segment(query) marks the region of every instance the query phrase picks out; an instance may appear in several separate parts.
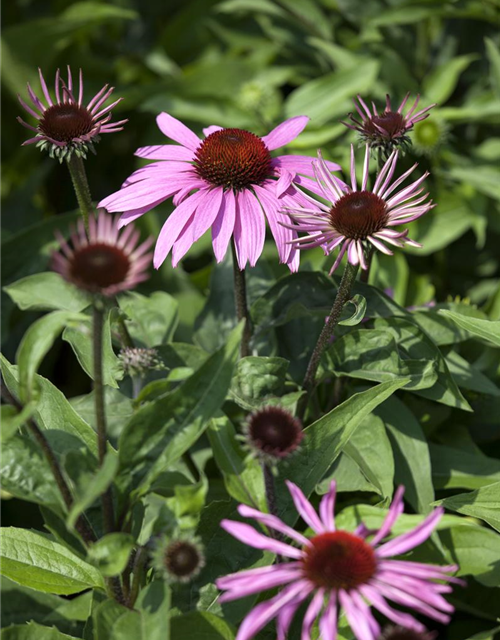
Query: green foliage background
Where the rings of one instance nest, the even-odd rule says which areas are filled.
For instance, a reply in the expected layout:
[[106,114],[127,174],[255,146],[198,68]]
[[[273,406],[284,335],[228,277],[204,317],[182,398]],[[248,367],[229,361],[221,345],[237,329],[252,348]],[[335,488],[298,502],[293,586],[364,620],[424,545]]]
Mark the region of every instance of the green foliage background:
[[[23,113],[15,94],[26,95],[26,80],[38,91],[38,65],[49,83],[58,67],[83,68],[87,99],[109,82],[124,99],[113,115],[130,119],[123,132],[105,136],[85,165],[95,201],[115,191],[140,162],[132,153],[139,146],[164,143],[154,117],[165,110],[198,131],[211,124],[244,128],[262,135],[288,116],[306,114],[312,119],[304,133],[287,150],[312,156],[320,146],[326,156],[347,168],[349,145],[356,136],[339,123],[353,107],[352,98],[358,93],[382,106],[388,92],[396,105],[408,91],[422,94],[422,106],[438,102],[431,115],[413,134],[415,145],[401,164],[401,171],[416,161],[431,172],[430,189],[437,208],[412,225],[412,235],[424,248],[399,251],[394,258],[377,257],[370,285],[392,290],[394,301],[360,285],[374,323],[342,334],[328,354],[325,375],[332,369],[353,380],[352,392],[366,390],[367,381],[391,385],[410,374],[410,387],[379,407],[354,434],[332,471],[345,483],[344,522],[349,525],[360,516],[348,507],[358,492],[368,504],[391,498],[394,480],[409,482],[408,499],[416,513],[425,513],[434,498],[466,517],[446,516],[440,542],[467,567],[469,588],[452,596],[459,611],[443,636],[455,640],[492,638],[500,609],[500,557],[499,526],[500,437],[499,340],[491,325],[457,325],[439,309],[484,321],[500,321],[500,3],[496,0],[234,0],[71,2],[62,0],[16,0],[3,6],[2,213],[2,286],[8,286],[23,277],[47,271],[54,228],[66,229],[76,218],[74,196],[66,169],[31,147],[20,147],[27,133],[14,119]],[[240,363],[230,389],[230,419],[260,404],[262,396],[274,393],[293,405],[305,363],[302,353],[310,348],[334,293],[330,279],[310,271],[330,268],[332,261],[313,251],[304,256],[300,275],[271,285],[287,271],[277,264],[276,246],[271,241],[248,281],[265,362]],[[176,271],[166,262],[139,291],[156,294],[150,310],[162,314],[162,325],[140,339],[149,346],[163,344],[162,356],[178,374],[167,386],[196,370],[193,387],[212,378],[215,355],[205,364],[207,355],[222,347],[235,325],[229,264],[216,267],[208,235],[196,244]],[[33,625],[28,636],[14,628],[1,634],[4,639],[80,637],[91,606],[102,633],[85,627],[88,638],[111,638],[103,620],[116,621],[115,640],[133,638],[130,619],[84,593],[69,601],[53,594],[79,593],[80,587],[43,594],[5,582],[6,599],[19,605],[8,609],[2,626],[34,619],[34,624],[56,625],[61,633],[55,636]],[[200,528],[214,558],[219,558],[223,544],[214,532],[226,510],[227,493],[241,500],[233,466],[243,465],[229,420],[216,419],[196,451],[210,478],[209,486],[193,484],[170,510],[196,524],[203,503]],[[209,576],[184,599],[189,613],[173,619],[172,638],[229,639],[245,608],[236,604],[224,610],[206,605],[214,598],[212,580],[221,573],[254,563],[256,558],[231,540],[228,546],[239,563],[215,560]],[[89,400],[90,383],[74,354],[68,328],[42,363],[40,372],[64,392],[79,415],[92,424]],[[46,306],[20,303],[2,290],[2,351],[12,363],[22,337]],[[42,529],[50,515],[16,498],[25,495],[3,485],[10,498],[3,503],[5,525]],[[130,434],[138,415],[116,387],[122,383],[110,374],[109,400],[111,433],[115,444],[127,421]],[[169,602],[157,583],[151,583],[138,608],[155,629]],[[144,232],[156,234],[172,206],[168,202],[138,221]],[[257,503],[263,498],[258,472],[250,463],[241,472]],[[36,490],[56,512],[61,507],[40,476],[28,499],[36,503]],[[13,455],[16,465],[34,468],[37,453],[21,446]],[[158,491],[149,498],[149,518],[163,514]],[[322,451],[321,429],[314,428],[308,456]],[[318,474],[309,493],[329,470],[327,458],[317,460]],[[148,451],[126,460],[136,474]],[[345,358],[361,340],[367,358]],[[407,324],[404,308],[418,307],[412,316],[420,328]],[[190,447],[202,432],[197,425],[182,446]],[[79,585],[95,586],[99,578],[87,573]],[[64,419],[78,430],[81,419],[67,413]],[[367,504],[362,515],[377,519],[376,508]],[[444,390],[437,403],[433,375]],[[131,316],[145,301],[128,302]],[[423,349],[422,327],[433,342]],[[348,406],[340,418],[347,425],[352,417]],[[71,312],[82,311],[81,301],[72,300]],[[81,503],[93,504],[92,495],[79,495]],[[135,488],[149,492],[142,475]],[[292,361],[285,381],[286,367],[277,355]],[[238,452],[227,458],[227,443]],[[427,560],[440,550],[430,545]],[[300,478],[300,457],[293,472]],[[264,372],[267,386],[258,387]]]

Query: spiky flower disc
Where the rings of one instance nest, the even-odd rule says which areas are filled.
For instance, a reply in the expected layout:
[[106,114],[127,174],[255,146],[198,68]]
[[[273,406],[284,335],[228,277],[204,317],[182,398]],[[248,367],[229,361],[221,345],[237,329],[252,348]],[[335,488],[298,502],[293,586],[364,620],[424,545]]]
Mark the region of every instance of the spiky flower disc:
[[126,347],[121,350],[118,356],[122,364],[125,371],[132,377],[139,376],[145,376],[148,371],[153,370],[159,370],[164,368],[164,365],[160,362],[158,351],[153,348],[144,348]]
[[339,252],[330,273],[336,269],[345,253],[351,264],[367,268],[365,253],[370,245],[389,256],[393,253],[386,245],[402,247],[406,244],[419,247],[420,245],[407,237],[408,230],[396,231],[393,227],[408,223],[422,216],[434,206],[432,202],[427,200],[428,193],[422,194],[422,185],[429,173],[424,174],[408,186],[397,191],[402,182],[415,170],[417,163],[393,182],[399,151],[393,152],[380,171],[372,188],[368,188],[369,162],[370,158],[369,145],[366,146],[361,185],[359,190],[356,178],[354,149],[351,144],[351,187],[342,187],[337,178],[333,176],[319,153],[318,160],[314,164],[318,183],[321,187],[323,197],[331,203],[327,205],[310,197],[308,208],[286,209],[285,213],[296,223],[292,225],[284,221],[282,225],[307,234],[291,241],[299,250],[321,246],[327,255],[340,246]]
[[347,127],[359,132],[363,141],[368,143],[371,148],[382,150],[386,159],[395,148],[399,147],[405,150],[411,143],[408,133],[416,123],[430,116],[428,112],[437,105],[433,104],[423,109],[416,111],[420,98],[418,94],[412,107],[406,114],[402,113],[410,95],[409,91],[396,111],[392,109],[390,96],[386,94],[386,105],[384,111],[379,113],[375,104],[372,101],[372,112],[359,94],[354,103],[359,119],[351,112],[348,117],[352,123],[342,122]]
[[163,537],[157,543],[153,558],[154,567],[158,571],[170,582],[174,582],[187,583],[197,576],[205,565],[205,559],[202,546],[198,538],[185,535],[173,538]]
[[302,423],[288,411],[280,407],[274,406],[268,406],[251,414],[248,418],[245,431],[248,445],[253,449],[258,456],[268,458],[270,462],[289,457],[297,449],[303,438]]
[[62,250],[52,255],[52,268],[61,274],[64,279],[89,292],[106,296],[113,296],[122,291],[130,289],[149,277],[146,271],[152,260],[152,254],[147,252],[153,241],[151,237],[138,246],[140,232],[131,226],[123,232],[119,231],[116,218],[101,212],[97,218],[89,217],[89,236],[87,236],[83,222],[79,221],[77,228],[71,235],[69,244],[61,234],[57,234]]
[[39,69],[40,83],[47,105],[36,95],[28,82],[28,93],[33,106],[31,107],[18,96],[19,102],[26,111],[38,121],[35,127],[23,121],[21,117],[16,118],[22,125],[36,133],[35,137],[26,140],[22,145],[35,144],[43,150],[48,150],[51,157],[57,157],[60,161],[71,158],[72,153],[85,157],[88,150],[95,152],[93,145],[100,141],[100,134],[121,131],[127,120],[109,122],[112,116],[111,111],[123,98],[118,99],[106,107],[102,106],[115,90],[106,85],[84,106],[83,101],[83,78],[81,68],[79,74],[79,94],[75,98],[71,70],[69,66],[67,84],[62,79],[57,69],[55,80],[55,102],[51,96],[41,70]]

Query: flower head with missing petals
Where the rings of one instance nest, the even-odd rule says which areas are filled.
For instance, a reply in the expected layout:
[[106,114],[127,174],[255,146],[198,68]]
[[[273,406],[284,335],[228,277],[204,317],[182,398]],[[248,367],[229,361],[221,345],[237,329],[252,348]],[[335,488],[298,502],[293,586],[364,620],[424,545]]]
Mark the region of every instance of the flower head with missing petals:
[[74,92],[71,70],[69,65],[67,83],[63,82],[58,69],[55,78],[55,102],[51,96],[41,70],[39,69],[40,82],[46,105],[34,92],[28,83],[28,94],[33,105],[32,108],[18,96],[21,106],[38,121],[36,127],[24,122],[21,117],[16,118],[22,125],[36,133],[35,137],[26,140],[22,145],[35,144],[42,150],[48,150],[51,157],[55,157],[62,161],[71,157],[72,153],[85,158],[88,149],[95,153],[94,144],[100,141],[100,134],[121,131],[127,120],[109,122],[112,116],[111,111],[123,98],[118,99],[106,107],[102,106],[113,92],[113,88],[104,87],[85,105],[83,101],[83,78],[81,68],[79,74],[79,86],[77,98]]
[[[357,640],[379,640],[380,628],[372,612],[372,607],[395,623],[418,633],[425,633],[425,626],[409,613],[393,608],[389,601],[446,624],[455,608],[441,595],[451,592],[450,582],[464,584],[460,579],[447,575],[459,569],[456,565],[440,566],[394,559],[419,545],[429,538],[442,516],[443,508],[436,509],[412,530],[386,541],[397,519],[403,511],[403,487],[398,489],[384,521],[378,530],[370,530],[361,523],[354,532],[336,529],[334,511],[336,487],[334,481],[321,501],[318,514],[299,488],[291,482],[286,482],[296,509],[313,533],[309,538],[287,525],[277,517],[243,505],[238,509],[241,516],[251,518],[281,535],[279,539],[261,533],[248,524],[227,520],[222,521],[221,526],[235,538],[252,547],[276,553],[289,561],[228,575],[217,580],[217,586],[225,591],[220,601],[230,601],[280,587],[279,593],[270,599],[261,602],[247,614],[239,629],[236,640],[251,640],[270,620],[277,619],[277,640],[285,640],[293,618],[301,604],[311,597],[302,624],[302,640],[310,640],[312,627],[318,617],[322,640],[336,640],[339,614],[343,610]],[[292,542],[285,542],[284,537],[290,538]]]
[[404,115],[403,111],[411,94],[408,92],[397,110],[392,109],[390,96],[386,95],[386,106],[383,112],[379,113],[376,106],[372,101],[372,112],[360,95],[357,96],[358,103],[354,102],[358,118],[352,113],[348,114],[351,123],[341,122],[347,127],[359,132],[363,141],[368,143],[372,149],[382,149],[386,159],[397,146],[406,150],[411,143],[408,133],[416,123],[421,121],[429,116],[429,111],[437,105],[433,104],[423,109],[416,111],[420,98],[418,94],[412,108]]
[[259,458],[271,464],[287,458],[297,450],[303,438],[302,423],[285,409],[277,406],[267,406],[250,414],[247,419],[245,427],[245,440],[248,445]]
[[153,565],[156,570],[162,574],[167,581],[172,582],[188,583],[199,574],[201,570],[205,565],[205,559],[202,546],[198,538],[190,536],[184,534],[173,538],[165,536],[161,537],[157,542],[153,556]]
[[72,232],[69,244],[58,232],[57,236],[62,249],[52,255],[52,268],[62,275],[64,279],[83,290],[109,297],[126,290],[131,289],[148,278],[147,269],[153,256],[148,251],[153,241],[151,237],[138,246],[140,232],[132,227],[123,232],[119,231],[117,220],[102,211],[97,218],[89,217],[89,236],[87,237],[83,221],[79,221],[77,229]]
[[[295,231],[280,225],[280,210],[285,207],[306,206],[307,201],[302,193],[297,189],[298,185],[317,193],[319,188],[313,178],[312,157],[289,155],[273,157],[270,152],[289,143],[299,135],[309,120],[306,116],[294,117],[280,124],[267,135],[260,137],[246,130],[213,126],[204,129],[205,136],[201,138],[180,121],[165,112],[157,117],[158,126],[164,135],[178,144],[143,147],[135,152],[139,157],[156,161],[133,173],[119,190],[100,202],[109,212],[122,212],[121,224],[125,225],[172,197],[175,208],[162,227],[155,248],[154,265],[157,269],[172,251],[172,263],[175,267],[195,242],[211,228],[213,249],[218,263],[224,258],[230,241],[234,241],[239,268],[244,269],[248,263],[253,267],[262,253],[266,234],[266,218],[277,246],[279,259],[294,272],[299,268],[299,252],[289,241],[295,237]],[[329,162],[329,170],[337,170],[340,166]]]
[[351,145],[351,186],[344,190],[336,177],[331,174],[320,153],[315,166],[317,180],[322,189],[322,196],[331,203],[327,205],[308,196],[308,207],[285,210],[294,223],[281,222],[285,226],[307,234],[291,241],[299,250],[321,246],[327,255],[340,245],[340,250],[330,273],[336,269],[345,253],[351,264],[367,268],[365,252],[369,245],[388,255],[393,254],[386,244],[402,247],[406,244],[419,247],[420,245],[407,237],[408,230],[396,231],[393,227],[408,223],[422,216],[435,206],[429,201],[422,185],[427,177],[427,172],[404,189],[396,190],[418,165],[416,164],[397,179],[393,181],[398,155],[397,149],[393,152],[379,173],[372,189],[368,189],[368,178],[370,154],[367,144],[360,190],[356,178],[354,149]]

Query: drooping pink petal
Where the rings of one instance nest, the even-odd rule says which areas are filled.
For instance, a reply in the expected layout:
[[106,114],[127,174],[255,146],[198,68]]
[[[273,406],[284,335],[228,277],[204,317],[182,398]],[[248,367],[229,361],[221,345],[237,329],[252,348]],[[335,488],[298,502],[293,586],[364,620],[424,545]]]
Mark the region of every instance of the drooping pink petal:
[[280,221],[286,219],[286,216],[279,213],[279,202],[274,193],[267,186],[261,186],[255,185],[254,190],[261,204],[269,224],[270,229],[276,244],[278,251],[280,262],[285,263],[289,257],[290,249],[286,243],[288,239],[291,239],[291,233],[286,231],[282,225],[281,227]]
[[368,622],[361,612],[356,606],[352,599],[351,595],[347,592],[343,590],[339,590],[339,600],[341,605],[344,610],[350,626],[357,640],[377,640],[372,631]]
[[319,628],[322,640],[337,640],[337,595],[336,591],[331,591],[326,608],[319,622]]
[[235,231],[234,235],[240,267],[245,256],[253,268],[262,252],[265,239],[265,221],[263,213],[258,202],[255,197],[250,191],[243,190],[238,193],[237,199],[238,207],[238,216],[237,220],[239,224],[235,225]]
[[312,627],[323,606],[325,589],[318,589],[315,594],[308,607],[303,620],[301,635],[301,640],[311,640],[311,633]]
[[331,481],[329,490],[323,497],[321,501],[319,510],[322,521],[326,531],[335,531],[334,510],[335,506],[336,486],[336,481]]
[[418,633],[422,633],[426,631],[424,625],[422,624],[409,614],[393,609],[378,592],[377,589],[367,585],[361,585],[360,591],[374,607],[394,623],[412,630]]
[[282,607],[279,612],[276,620],[277,636],[277,640],[287,640],[288,632],[294,616],[297,610],[307,596],[299,594],[290,602]]
[[206,192],[206,196],[199,206],[196,214],[196,218],[194,222],[194,241],[198,240],[212,225],[220,210],[223,198],[223,187],[217,187]]
[[223,587],[217,582],[219,588],[223,588],[227,591],[218,599],[221,603],[231,601],[270,589],[294,582],[302,577],[300,568],[290,568],[285,565],[277,566],[274,572],[260,576],[233,582],[233,586],[227,586]]
[[284,523],[278,518],[278,517],[261,512],[246,505],[240,505],[238,508],[239,513],[244,517],[253,518],[257,520],[264,525],[282,533],[291,538],[303,546],[309,546],[309,541],[307,538]]
[[217,262],[221,262],[225,255],[234,230],[235,222],[235,210],[236,206],[234,192],[230,190],[225,192],[222,200],[222,204],[218,214],[212,226],[212,241],[214,252]]
[[399,517],[403,513],[404,509],[403,494],[404,496],[404,486],[399,486],[396,492],[389,510],[386,517],[383,522],[382,525],[371,541],[371,545],[375,546],[389,534],[392,528]]
[[205,196],[205,189],[194,193],[176,208],[170,215],[164,224],[159,234],[155,249],[154,258],[154,267],[158,269],[161,265],[170,251],[174,243],[182,231],[186,223],[195,211],[199,203]]
[[303,131],[309,120],[308,116],[296,116],[285,121],[272,130],[271,132],[262,138],[263,141],[269,150],[273,150],[286,145],[293,140]]
[[157,118],[157,123],[159,128],[165,136],[194,151],[201,145],[201,141],[195,133],[180,121],[167,113],[163,112]]

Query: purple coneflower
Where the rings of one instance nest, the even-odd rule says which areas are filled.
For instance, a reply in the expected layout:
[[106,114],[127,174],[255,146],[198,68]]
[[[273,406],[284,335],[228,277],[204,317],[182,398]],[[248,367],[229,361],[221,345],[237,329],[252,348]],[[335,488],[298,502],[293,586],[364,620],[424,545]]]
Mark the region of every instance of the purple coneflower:
[[152,254],[147,252],[154,240],[150,237],[137,247],[140,233],[132,226],[122,232],[119,232],[118,221],[108,214],[101,212],[97,219],[91,216],[89,220],[89,236],[87,237],[83,221],[79,221],[70,238],[71,245],[58,233],[58,237],[62,250],[52,255],[52,268],[61,274],[64,279],[81,289],[106,296],[113,296],[122,291],[130,289],[148,278],[147,268],[151,262]]
[[396,180],[392,181],[397,163],[398,151],[393,151],[378,175],[372,190],[368,189],[368,180],[370,155],[368,144],[366,148],[361,187],[358,191],[355,169],[354,149],[351,144],[351,187],[343,188],[336,177],[332,176],[320,154],[314,166],[323,197],[332,204],[326,205],[307,196],[310,204],[304,208],[287,208],[286,212],[296,224],[281,223],[288,228],[305,232],[309,235],[291,240],[292,244],[300,249],[306,249],[322,246],[327,255],[340,245],[340,251],[330,272],[335,271],[346,252],[350,264],[368,268],[364,253],[369,244],[387,255],[393,254],[386,244],[402,247],[406,244],[418,247],[422,246],[407,237],[408,230],[396,231],[392,227],[408,223],[422,216],[434,206],[431,201],[426,201],[428,193],[421,195],[424,189],[421,185],[429,174],[425,173],[411,184],[401,190],[395,191],[418,165],[414,165]]
[[266,461],[272,463],[287,458],[297,450],[303,438],[303,431],[301,421],[296,418],[288,411],[278,406],[267,406],[250,414],[245,426],[246,441],[256,455]]
[[78,98],[74,95],[72,75],[69,65],[67,84],[61,78],[58,68],[55,79],[55,101],[53,101],[42,73],[39,68],[40,83],[47,105],[36,95],[28,83],[27,88],[33,107],[26,104],[19,95],[19,101],[24,109],[39,122],[36,127],[24,122],[21,117],[16,118],[22,125],[36,133],[35,137],[26,140],[23,145],[36,143],[42,150],[48,149],[51,157],[56,156],[59,160],[69,159],[72,153],[85,157],[88,148],[94,152],[93,144],[98,142],[100,133],[110,133],[122,130],[127,120],[109,122],[112,116],[111,111],[123,98],[118,99],[106,107],[102,107],[114,90],[106,85],[84,106],[83,101],[83,81],[82,72],[80,68]]
[[397,110],[392,111],[390,96],[386,94],[386,106],[382,114],[377,111],[376,105],[372,102],[372,112],[359,94],[357,97],[359,104],[354,101],[355,108],[360,119],[356,118],[353,113],[348,114],[352,124],[341,122],[347,127],[359,132],[362,138],[374,148],[383,148],[388,154],[396,146],[406,147],[412,142],[406,134],[413,128],[414,124],[428,117],[430,111],[436,104],[431,105],[423,109],[416,111],[420,98],[418,94],[411,109],[404,116],[403,112],[410,95],[409,91]]
[[[233,236],[240,269],[244,269],[248,261],[254,267],[263,249],[266,217],[277,246],[280,259],[293,271],[298,270],[299,252],[288,242],[295,237],[295,231],[279,225],[281,208],[304,205],[308,202],[293,184],[299,184],[313,190],[317,188],[314,181],[304,177],[313,175],[310,157],[292,155],[272,157],[269,152],[285,145],[297,137],[307,124],[308,117],[297,116],[282,123],[262,138],[245,130],[212,126],[203,130],[206,136],[203,140],[177,119],[164,112],[157,119],[158,126],[164,135],[180,144],[143,147],[137,150],[136,156],[156,161],[134,172],[126,181],[120,190],[101,201],[100,205],[112,212],[123,212],[120,225],[129,223],[172,196],[175,208],[161,229],[155,249],[154,264],[158,269],[172,249],[172,263],[174,267],[190,248],[208,229],[212,228],[212,243],[217,262],[222,261]],[[338,165],[328,162],[329,170],[340,169]]]
[[460,579],[446,575],[459,569],[455,565],[437,566],[393,558],[409,551],[427,540],[439,522],[444,509],[437,508],[420,524],[410,531],[383,543],[403,509],[403,487],[399,487],[386,517],[379,530],[370,530],[361,523],[353,533],[336,529],[334,519],[335,481],[320,502],[319,516],[299,488],[291,482],[287,482],[296,509],[313,533],[309,538],[288,526],[278,518],[241,504],[238,509],[241,516],[253,518],[267,527],[291,539],[297,546],[263,534],[247,524],[226,519],[220,524],[226,531],[245,544],[280,555],[290,561],[228,575],[217,580],[217,586],[227,591],[221,596],[222,603],[278,587],[283,589],[270,600],[261,602],[244,618],[235,640],[250,640],[268,623],[276,617],[278,640],[284,640],[296,611],[305,600],[312,596],[303,620],[301,640],[309,640],[314,621],[319,617],[319,629],[323,640],[336,640],[339,612],[343,610],[355,636],[360,640],[378,640],[380,628],[371,611],[371,606],[395,623],[421,633],[426,628],[411,615],[393,608],[388,600],[446,624],[455,608],[440,595],[452,591],[445,581],[463,584]]

